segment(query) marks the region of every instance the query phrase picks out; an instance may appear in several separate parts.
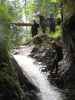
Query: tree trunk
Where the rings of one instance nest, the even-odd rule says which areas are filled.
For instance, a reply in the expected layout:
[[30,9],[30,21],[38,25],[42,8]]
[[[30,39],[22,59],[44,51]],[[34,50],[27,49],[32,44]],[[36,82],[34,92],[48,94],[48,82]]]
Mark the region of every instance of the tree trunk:
[[68,94],[67,92],[68,100],[75,100],[75,8],[74,10],[75,6],[75,0],[64,0],[64,15],[63,30],[63,39],[65,46],[65,47],[67,50],[68,54],[68,58],[67,59],[69,58],[70,63],[70,67],[65,76],[66,81],[65,82],[65,88],[66,86],[69,90]]

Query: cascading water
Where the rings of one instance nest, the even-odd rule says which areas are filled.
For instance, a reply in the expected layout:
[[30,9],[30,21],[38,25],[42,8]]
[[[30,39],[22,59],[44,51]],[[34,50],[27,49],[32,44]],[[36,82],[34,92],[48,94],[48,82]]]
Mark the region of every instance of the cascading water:
[[41,100],[62,100],[61,94],[59,93],[57,88],[53,86],[49,83],[45,74],[40,71],[40,68],[44,66],[37,64],[36,64],[34,59],[31,58],[26,55],[16,54],[18,55],[14,55],[14,57],[18,64],[19,64],[25,75],[29,76],[29,80],[32,82],[34,82],[32,83],[40,89],[40,93],[37,95],[39,96]]

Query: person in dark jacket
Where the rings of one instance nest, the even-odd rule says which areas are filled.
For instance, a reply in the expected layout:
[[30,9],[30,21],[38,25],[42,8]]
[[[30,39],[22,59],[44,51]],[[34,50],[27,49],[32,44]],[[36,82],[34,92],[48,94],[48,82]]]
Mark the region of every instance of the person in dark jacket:
[[38,34],[38,31],[39,25],[34,19],[33,22],[31,29],[32,37],[33,37]]

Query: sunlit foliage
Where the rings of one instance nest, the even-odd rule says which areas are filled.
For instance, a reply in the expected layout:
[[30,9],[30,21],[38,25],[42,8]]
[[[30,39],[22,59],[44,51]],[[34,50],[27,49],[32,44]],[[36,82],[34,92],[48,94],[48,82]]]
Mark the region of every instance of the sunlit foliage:
[[0,3],[0,47],[1,51],[2,49],[6,51],[7,52],[10,50],[13,45],[14,44],[12,44],[14,39],[14,35],[17,34],[13,31],[12,31],[11,27],[11,23],[12,23],[18,20],[20,17],[19,9],[16,8],[15,2],[12,2],[12,3],[7,0],[1,0]]

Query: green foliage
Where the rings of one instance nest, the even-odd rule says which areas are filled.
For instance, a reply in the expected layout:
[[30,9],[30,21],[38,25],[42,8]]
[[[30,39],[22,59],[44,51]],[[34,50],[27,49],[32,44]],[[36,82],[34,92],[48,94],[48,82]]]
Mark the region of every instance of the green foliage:
[[31,2],[29,2],[26,6],[26,13],[30,14],[34,13],[35,9],[35,7],[36,7],[34,2],[31,0]]
[[41,14],[45,16],[49,14],[51,13],[49,12],[55,12],[56,9],[55,4],[59,3],[61,1],[59,0],[29,0],[29,1],[25,6],[25,12],[26,10],[25,14],[27,15],[31,15],[36,12],[40,11]]
[[49,36],[55,39],[57,39],[61,37],[62,37],[62,30],[60,26],[57,26],[56,29],[56,31],[49,34]]
[[9,12],[9,8],[4,4],[0,4],[0,23],[1,21],[0,26],[1,26],[0,29],[0,48],[5,48],[6,50],[9,49],[9,45],[10,41],[9,38],[11,34],[10,33],[10,23],[12,20],[13,19],[11,14]]
[[51,2],[55,3],[60,2],[60,0],[48,0]]
[[5,52],[6,50],[7,54],[13,46],[13,41],[15,33],[16,35],[16,30],[15,32],[13,31],[12,30],[10,27],[11,24],[9,23],[12,23],[18,20],[19,18],[20,20],[20,16],[21,16],[19,8],[16,8],[18,7],[14,4],[17,3],[15,1],[13,2],[12,3],[7,0],[6,1],[5,3],[5,1],[0,3],[0,49],[4,50],[2,49],[4,49]]

